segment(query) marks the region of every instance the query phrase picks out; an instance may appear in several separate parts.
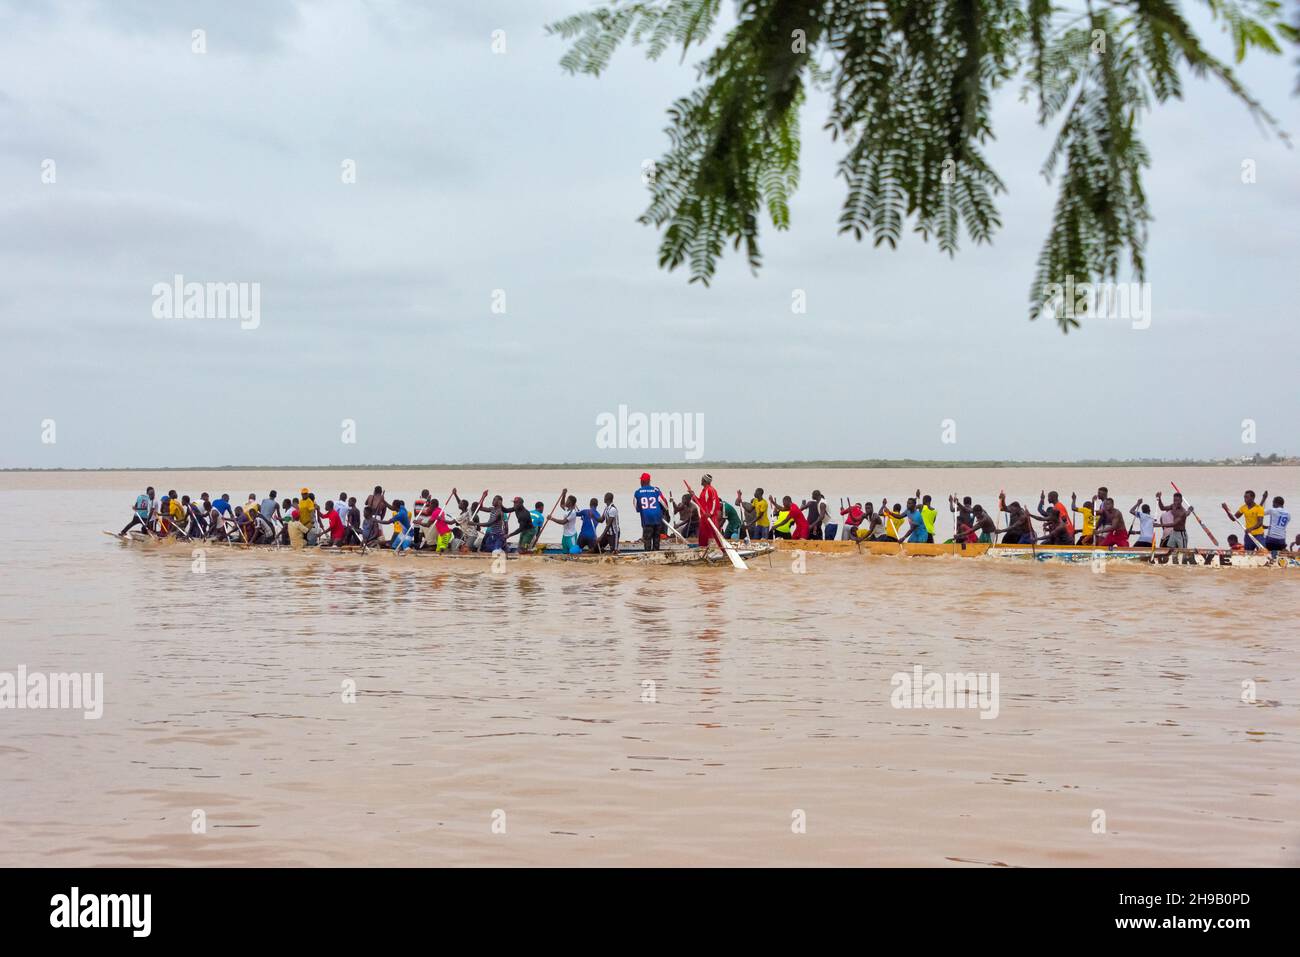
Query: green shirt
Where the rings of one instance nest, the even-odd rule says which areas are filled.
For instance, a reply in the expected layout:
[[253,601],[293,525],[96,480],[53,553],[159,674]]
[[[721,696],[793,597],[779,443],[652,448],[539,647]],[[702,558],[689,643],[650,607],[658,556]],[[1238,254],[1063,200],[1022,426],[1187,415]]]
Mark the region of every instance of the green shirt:
[[731,503],[723,501],[722,505],[724,517],[724,527],[723,532],[724,536],[729,537],[738,533],[741,526],[741,519],[739,514]]

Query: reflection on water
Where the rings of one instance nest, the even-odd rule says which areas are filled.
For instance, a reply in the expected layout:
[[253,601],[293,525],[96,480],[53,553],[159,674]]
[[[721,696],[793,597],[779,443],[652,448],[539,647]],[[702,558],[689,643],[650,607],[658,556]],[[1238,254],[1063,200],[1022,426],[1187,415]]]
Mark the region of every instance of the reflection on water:
[[[6,780],[0,823],[6,863],[410,864],[425,863],[665,863],[1295,864],[1300,827],[1293,619],[1300,576],[1271,570],[1055,567],[971,560],[810,557],[801,576],[781,554],[749,571],[512,562],[498,575],[484,562],[207,550],[205,571],[195,573],[189,549],[132,549],[97,534],[123,496],[83,475],[76,510],[56,509],[39,529],[21,517],[44,512],[37,490],[0,491],[0,519],[16,538],[0,560],[0,669],[103,672],[106,710],[98,722],[69,711],[0,711],[0,745]],[[985,721],[973,710],[892,708],[890,679],[919,665],[926,671],[1000,674],[1000,716]],[[792,810],[807,812],[808,834],[790,834]],[[491,834],[490,814],[506,810],[508,834]],[[190,833],[194,809],[207,811],[208,833]],[[1108,833],[1093,833],[1092,812],[1106,810]]]

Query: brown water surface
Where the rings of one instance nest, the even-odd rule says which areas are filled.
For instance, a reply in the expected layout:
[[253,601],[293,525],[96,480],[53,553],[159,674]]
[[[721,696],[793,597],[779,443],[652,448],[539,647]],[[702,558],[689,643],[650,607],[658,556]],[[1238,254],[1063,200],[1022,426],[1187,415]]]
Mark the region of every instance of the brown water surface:
[[[0,670],[103,672],[105,703],[100,721],[66,710],[0,710],[0,860],[5,864],[513,864],[1294,865],[1300,862],[1300,685],[1295,658],[1300,577],[1296,570],[1059,566],[1031,562],[807,556],[803,574],[789,552],[756,562],[748,575],[721,568],[637,568],[519,560],[497,575],[488,562],[247,552],[210,547],[197,567],[190,549],[124,546],[98,533],[120,527],[143,484],[244,497],[251,491],[367,492],[378,481],[409,502],[420,488],[499,491],[552,502],[564,482],[584,499],[614,489],[632,530],[630,470],[602,472],[12,473],[0,475],[0,524],[10,540],[0,555]],[[953,489],[990,504],[999,487],[1024,500],[1048,486],[1085,494],[1107,481],[1124,507],[1169,485],[1164,469],[943,471],[770,470],[719,474],[724,493],[761,484],[778,494],[903,498],[919,485],[941,500]],[[998,717],[984,720],[976,709],[901,709],[891,706],[892,675],[924,671],[998,674]],[[1174,477],[1208,517],[1248,481],[1300,499],[1300,469],[1197,469]],[[695,473],[655,475],[667,491]],[[1210,528],[1222,539],[1231,528],[1221,512]],[[206,814],[206,833],[191,832],[196,809]]]

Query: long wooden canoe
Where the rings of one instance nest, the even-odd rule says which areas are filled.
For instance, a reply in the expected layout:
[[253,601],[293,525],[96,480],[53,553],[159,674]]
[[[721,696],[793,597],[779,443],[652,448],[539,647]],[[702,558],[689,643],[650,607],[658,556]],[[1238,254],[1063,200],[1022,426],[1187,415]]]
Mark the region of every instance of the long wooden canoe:
[[[133,530],[124,537],[110,531],[103,531],[105,535],[123,543],[155,548],[170,548],[181,546],[268,552],[283,552],[298,551],[322,556],[341,555],[386,555],[396,558],[410,558],[443,560],[492,560],[497,556],[488,552],[439,553],[423,549],[407,549],[399,553],[383,547],[362,549],[358,546],[331,547],[309,546],[299,549],[273,544],[250,545],[239,542],[188,540],[179,537],[160,539]],[[511,552],[504,554],[509,561],[539,559],[593,563],[628,563],[662,565],[712,565],[729,566],[729,561],[723,552],[702,550],[697,544],[673,544],[656,551],[645,551],[641,542],[621,543],[619,552],[567,554],[557,546],[546,546],[541,551]],[[737,552],[746,560],[767,554],[775,550],[772,543],[763,542],[737,546]]]
[[[1150,562],[1152,558],[1163,564],[1191,559],[1197,564],[1222,564],[1225,556],[1231,566],[1255,567],[1270,565],[1267,552],[1244,553],[1220,549],[1114,548],[1070,545],[1054,546],[1005,545],[986,543],[965,544],[827,540],[799,540],[777,539],[773,541],[778,550],[850,555],[1016,559],[1076,563],[1111,561]],[[1283,567],[1300,567],[1300,553],[1280,553],[1274,564]]]

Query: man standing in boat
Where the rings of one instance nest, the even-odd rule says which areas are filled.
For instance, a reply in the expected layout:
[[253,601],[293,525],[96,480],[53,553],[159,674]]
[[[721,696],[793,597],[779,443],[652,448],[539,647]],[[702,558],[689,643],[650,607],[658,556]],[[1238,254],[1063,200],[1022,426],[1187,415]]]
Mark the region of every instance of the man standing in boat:
[[603,498],[604,506],[600,514],[600,522],[604,524],[604,529],[598,541],[598,551],[602,552],[607,551],[617,554],[619,550],[620,529],[619,518],[619,511],[614,503],[615,498],[612,492],[606,492]]
[[640,477],[641,484],[634,496],[635,507],[641,519],[643,546],[645,551],[660,551],[660,540],[663,532],[664,512],[664,495],[658,487],[651,484],[651,474],[643,473]]
[[698,544],[701,549],[707,549],[711,543],[716,543],[721,550],[722,545],[719,535],[721,513],[719,496],[712,484],[712,475],[707,473],[701,477],[701,487],[694,503],[699,515],[698,526]]
[[150,485],[143,494],[137,496],[133,509],[133,517],[123,529],[119,532],[119,536],[125,536],[132,528],[138,524],[146,534],[152,534],[150,522],[154,509],[155,489]]
[[[1254,490],[1246,490],[1243,495],[1243,504],[1234,512],[1230,511],[1226,503],[1222,503],[1223,510],[1234,523],[1241,517],[1245,530],[1244,549],[1248,552],[1253,552],[1259,547],[1264,537],[1264,528],[1265,508],[1257,502]],[[1268,492],[1265,490],[1261,501],[1267,501]]]
[[825,526],[829,511],[820,490],[813,490],[810,499],[803,502],[801,507],[808,521],[808,529],[807,538],[812,539],[823,539]]
[[[1188,539],[1186,531],[1186,522],[1190,512],[1184,505],[1181,493],[1176,492],[1168,507],[1162,502],[1162,492],[1157,492],[1156,499],[1158,508],[1168,513],[1168,519],[1163,514],[1158,525],[1170,530],[1165,542],[1168,548],[1186,550],[1188,546]],[[1184,552],[1182,559],[1183,564],[1194,563],[1196,561]],[[1173,562],[1178,563],[1179,559],[1175,557]]]

